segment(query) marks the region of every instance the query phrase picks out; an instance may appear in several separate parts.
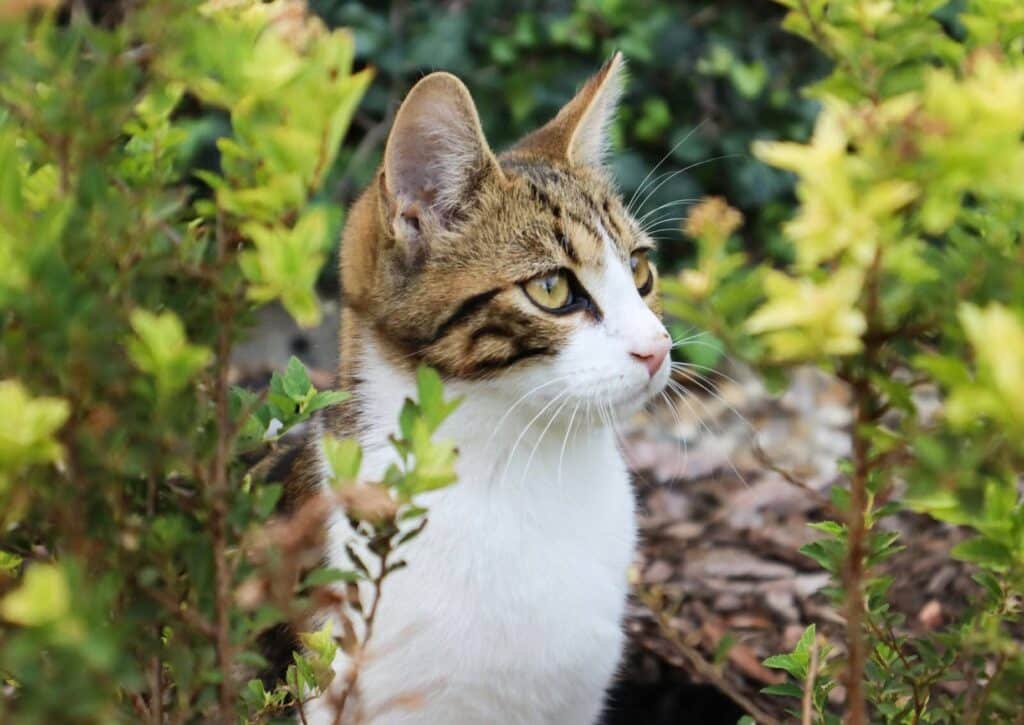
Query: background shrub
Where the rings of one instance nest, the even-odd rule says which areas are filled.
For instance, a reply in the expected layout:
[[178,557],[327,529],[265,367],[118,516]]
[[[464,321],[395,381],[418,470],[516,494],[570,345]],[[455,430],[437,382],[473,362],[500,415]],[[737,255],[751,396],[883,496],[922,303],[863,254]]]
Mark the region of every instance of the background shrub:
[[[849,384],[856,408],[850,435],[852,457],[843,463],[849,486],[832,490],[836,520],[813,525],[825,536],[803,550],[834,576],[832,598],[845,617],[845,635],[839,649],[817,641],[812,627],[792,653],[766,661],[796,679],[771,691],[803,699],[803,721],[840,722],[828,706],[828,694],[843,683],[847,722],[1010,722],[1019,719],[1024,685],[1019,625],[1024,566],[1024,512],[1018,480],[1023,464],[1019,430],[1024,397],[1018,373],[1024,369],[1024,277],[1020,270],[1024,195],[1015,180],[1024,163],[1024,8],[997,0],[873,3],[787,1],[786,27],[817,44],[833,61],[833,72],[810,90],[823,104],[809,143],[757,142],[752,149],[764,162],[797,174],[798,207],[783,227],[793,260],[782,269],[750,263],[728,239],[734,226],[726,204],[712,199],[693,211],[687,228],[700,247],[696,268],[667,283],[670,313],[720,334],[736,351],[776,374],[799,364],[817,364]],[[955,547],[953,555],[974,564],[980,592],[967,613],[938,633],[911,635],[886,598],[892,581],[871,572],[900,548],[899,536],[879,522],[907,508],[971,529],[975,536]],[[926,414],[921,408],[923,391],[938,394],[942,407]]]
[[[318,691],[337,647],[361,646],[327,630],[309,634],[284,683],[245,680],[262,666],[255,642],[259,632],[324,604],[325,584],[379,578],[366,563],[353,572],[301,571],[308,541],[287,548],[267,524],[281,493],[249,466],[289,429],[345,395],[316,389],[296,361],[259,393],[230,388],[231,353],[260,304],[277,300],[303,325],[319,320],[318,274],[332,252],[346,204],[372,174],[400,96],[422,72],[442,67],[464,77],[478,100],[489,136],[501,147],[549,116],[616,47],[628,55],[633,78],[618,126],[618,177],[627,196],[638,192],[660,237],[666,267],[688,266],[666,285],[667,309],[682,330],[695,326],[776,381],[796,365],[815,364],[848,382],[857,405],[847,486],[834,489],[835,520],[816,525],[824,536],[805,551],[834,575],[834,603],[845,615],[846,635],[829,645],[811,628],[794,651],[768,660],[793,678],[777,689],[807,721],[835,722],[828,695],[843,683],[850,722],[1011,722],[1024,695],[1019,633],[1024,521],[1017,480],[1024,454],[1024,275],[1020,275],[1024,108],[1024,13],[1013,0],[784,0],[784,8],[743,2],[690,3],[595,0],[580,3],[472,4],[311,2],[322,23],[299,2],[247,3],[160,0],[141,4],[14,2],[0,11],[0,506],[0,715],[15,722],[267,720]],[[871,573],[900,544],[878,522],[909,507],[977,532],[955,554],[976,564],[981,594],[965,617],[935,635],[911,636],[887,602],[888,581]],[[359,467],[359,449],[343,442],[328,447],[339,496],[370,495],[392,503],[356,524],[386,560],[399,546],[395,517],[416,516],[415,493],[451,482],[452,446],[429,439],[450,408],[435,376],[422,371],[419,400],[408,404],[396,440],[400,460],[376,494],[350,487]],[[936,414],[919,409],[920,390],[937,391],[943,404]],[[678,229],[688,203],[707,194],[728,198],[704,201]],[[959,696],[937,686],[950,680],[964,685]]]

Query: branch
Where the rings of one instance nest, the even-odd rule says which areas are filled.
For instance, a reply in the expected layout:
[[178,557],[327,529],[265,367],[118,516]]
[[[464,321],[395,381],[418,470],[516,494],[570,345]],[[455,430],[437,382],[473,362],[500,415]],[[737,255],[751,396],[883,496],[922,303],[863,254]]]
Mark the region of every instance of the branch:
[[671,624],[671,616],[662,605],[662,597],[656,591],[640,589],[638,592],[641,600],[655,616],[657,623],[664,637],[673,647],[693,668],[697,674],[716,686],[755,719],[758,725],[781,725],[780,721],[762,709],[731,682],[713,665],[706,660],[697,649],[688,644]]
[[802,714],[801,725],[813,725],[813,711],[814,697],[813,697],[816,674],[818,664],[819,650],[817,636],[811,642],[810,662],[805,683],[802,704]]

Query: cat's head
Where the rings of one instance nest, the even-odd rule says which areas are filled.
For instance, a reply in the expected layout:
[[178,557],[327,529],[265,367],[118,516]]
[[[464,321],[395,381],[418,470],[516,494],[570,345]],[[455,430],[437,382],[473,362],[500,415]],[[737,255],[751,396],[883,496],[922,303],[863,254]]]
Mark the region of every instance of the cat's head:
[[488,147],[472,97],[459,79],[443,72],[424,77],[409,93],[397,113],[379,174],[351,213],[342,248],[342,275],[345,303],[357,321],[345,335],[369,335],[392,363],[411,368],[426,362],[460,385],[483,380],[490,390],[518,397],[535,388],[538,402],[560,395],[567,401],[621,409],[636,407],[660,391],[668,380],[670,339],[659,318],[658,275],[649,256],[654,245],[625,207],[603,165],[608,129],[621,89],[622,61],[617,54],[550,122],[498,157]]

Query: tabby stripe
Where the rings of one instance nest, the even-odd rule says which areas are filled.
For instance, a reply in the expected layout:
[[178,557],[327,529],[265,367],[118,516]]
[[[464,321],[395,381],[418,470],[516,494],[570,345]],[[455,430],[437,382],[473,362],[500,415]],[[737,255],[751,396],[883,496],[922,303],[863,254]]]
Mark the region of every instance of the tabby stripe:
[[487,324],[473,331],[470,337],[474,344],[483,338],[488,336],[513,339],[518,336],[517,332],[508,326],[497,324]]
[[603,202],[602,207],[605,217],[605,224],[607,228],[611,229],[619,240],[623,239],[624,237],[622,230],[617,221],[611,213],[609,200],[605,199]]
[[450,332],[452,328],[467,320],[471,316],[490,302],[504,288],[495,288],[470,297],[463,301],[457,309],[446,319],[440,324],[427,344],[433,344],[441,339]]
[[478,374],[508,368],[524,360],[540,356],[545,356],[554,354],[550,347],[545,346],[519,348],[515,353],[508,356],[500,358],[487,358],[475,364],[472,372]]
[[577,214],[571,213],[567,213],[567,216],[573,221],[585,229],[597,240],[601,240],[602,238],[597,229],[590,220],[583,217]]
[[567,235],[559,229],[556,233],[556,239],[558,244],[569,259],[575,264],[580,264],[580,259],[575,249]]

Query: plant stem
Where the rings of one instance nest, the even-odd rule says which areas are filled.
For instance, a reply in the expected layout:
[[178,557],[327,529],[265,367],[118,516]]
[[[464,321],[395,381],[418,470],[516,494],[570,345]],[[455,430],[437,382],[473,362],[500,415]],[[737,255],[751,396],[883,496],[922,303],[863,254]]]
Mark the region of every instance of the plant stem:
[[[229,495],[228,472],[232,431],[228,394],[228,381],[234,311],[231,296],[223,295],[218,303],[217,316],[218,328],[216,346],[216,364],[213,394],[217,432],[214,455],[207,481],[208,503],[211,508],[211,529],[215,576],[215,636],[217,661],[222,677],[218,688],[219,714],[221,723],[234,720],[235,700],[233,650],[230,639],[231,592],[232,574],[227,561],[228,531],[227,519]],[[220,269],[225,265],[228,253],[226,236],[221,213],[218,211],[216,235],[218,247],[216,264]]]
[[863,580],[865,576],[866,528],[867,491],[869,443],[860,430],[870,422],[870,393],[866,379],[855,380],[854,395],[857,402],[857,412],[853,434],[853,457],[854,471],[851,480],[851,499],[848,522],[849,535],[844,576],[846,607],[846,640],[848,651],[848,660],[846,672],[847,705],[846,722],[850,725],[864,725],[866,721],[866,708],[863,690],[863,682],[866,653],[866,645],[863,632],[864,623]]
[[335,705],[336,709],[334,725],[341,725],[345,707],[349,697],[357,686],[360,669],[359,662],[372,635],[376,615],[381,597],[383,581],[388,571],[388,557],[391,552],[389,540],[389,548],[382,552],[380,556],[380,569],[373,581],[374,597],[368,614],[365,619],[365,630],[362,643],[359,648],[359,657],[353,660],[344,691],[340,695]]
[[814,688],[818,663],[819,650],[817,637],[811,642],[810,661],[804,686],[804,691],[802,701],[802,710],[801,725],[813,725]]
[[853,472],[850,483],[851,498],[847,522],[848,542],[844,572],[846,615],[846,640],[848,655],[845,683],[847,691],[845,722],[849,725],[866,725],[867,711],[863,687],[867,647],[865,632],[864,580],[866,573],[869,501],[868,488],[872,459],[871,444],[865,429],[877,421],[878,410],[869,375],[879,369],[879,343],[873,336],[879,326],[882,251],[878,247],[866,275],[864,349],[859,369],[847,370],[845,377],[851,385],[856,407],[856,415],[851,433]]

